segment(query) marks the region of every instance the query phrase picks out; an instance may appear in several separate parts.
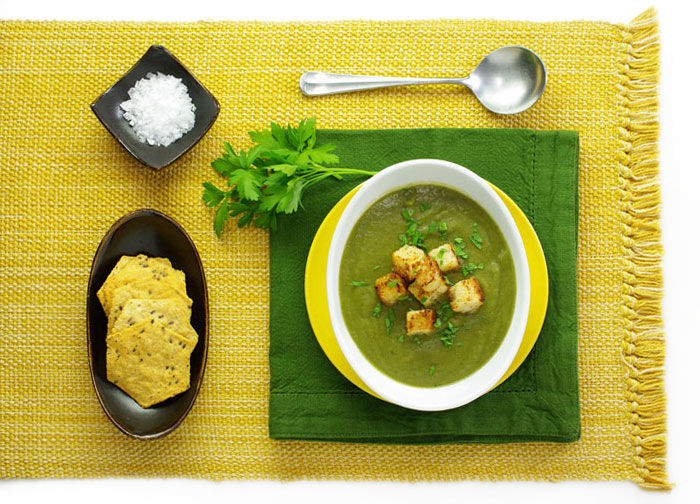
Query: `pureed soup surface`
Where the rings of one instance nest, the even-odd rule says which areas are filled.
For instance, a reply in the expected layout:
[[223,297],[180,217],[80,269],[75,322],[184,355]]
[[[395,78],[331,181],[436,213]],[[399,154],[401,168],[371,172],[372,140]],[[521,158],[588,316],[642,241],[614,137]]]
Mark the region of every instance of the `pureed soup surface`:
[[[365,357],[378,369],[392,378],[409,385],[424,387],[440,386],[460,380],[475,372],[486,363],[499,347],[510,325],[514,309],[516,287],[513,260],[503,235],[494,220],[475,202],[466,196],[448,188],[435,185],[416,185],[391,193],[377,201],[360,218],[351,232],[341,260],[339,283],[341,309],[348,330]],[[429,334],[414,337],[406,335],[406,311],[434,308],[440,318],[447,318],[449,301],[447,294],[432,306],[424,307],[412,296],[390,308],[380,303],[374,285],[375,279],[392,271],[392,253],[403,245],[398,237],[407,230],[407,222],[401,212],[412,210],[412,219],[419,222],[418,230],[424,234],[426,252],[446,243],[454,244],[456,238],[461,238],[466,244],[463,251],[470,257],[459,262],[468,268],[443,275],[453,283],[472,276],[476,277],[483,291],[484,303],[475,314],[455,314],[448,320],[456,330],[452,345],[443,344],[446,321]],[[482,241],[482,248],[478,249],[470,239],[475,223]],[[447,230],[441,234],[438,230],[443,222]],[[430,233],[431,222],[436,230]]]

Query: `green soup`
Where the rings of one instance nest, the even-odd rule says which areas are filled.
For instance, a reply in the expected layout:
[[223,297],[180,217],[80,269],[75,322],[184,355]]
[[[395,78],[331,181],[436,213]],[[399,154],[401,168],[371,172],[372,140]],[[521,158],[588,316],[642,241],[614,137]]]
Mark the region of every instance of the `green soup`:
[[[378,369],[394,379],[413,386],[428,387],[445,385],[459,380],[475,372],[487,362],[500,346],[510,325],[514,308],[516,287],[513,260],[503,235],[494,220],[473,200],[453,190],[438,185],[418,185],[394,192],[374,203],[361,217],[352,230],[342,256],[339,279],[340,302],[345,324],[362,353]],[[406,238],[405,232],[412,221],[418,222],[417,231],[425,236],[424,244],[426,252],[445,243],[464,243],[463,250],[469,257],[460,259],[462,270],[444,275],[452,284],[471,276],[478,278],[484,297],[484,303],[475,314],[450,314],[448,296],[429,307],[438,311],[439,325],[432,333],[413,338],[406,335],[406,311],[425,309],[412,295],[390,308],[379,303],[374,286],[375,279],[392,271],[391,253],[400,248],[407,238],[411,244],[411,234]],[[480,250],[473,241],[481,244]]]

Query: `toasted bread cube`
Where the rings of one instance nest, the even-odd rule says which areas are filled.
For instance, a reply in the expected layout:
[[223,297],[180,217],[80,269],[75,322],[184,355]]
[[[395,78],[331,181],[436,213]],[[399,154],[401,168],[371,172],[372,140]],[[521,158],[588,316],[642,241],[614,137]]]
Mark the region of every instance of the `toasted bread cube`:
[[472,277],[463,280],[455,284],[449,289],[450,307],[454,312],[471,314],[476,312],[483,304],[484,300],[484,296],[477,278]]
[[392,262],[394,271],[404,279],[409,282],[414,280],[418,272],[419,267],[425,256],[423,249],[410,245],[405,245],[392,253]]
[[419,267],[415,280],[409,287],[409,291],[425,306],[430,306],[448,291],[448,287],[436,261],[429,256],[425,256]]
[[387,306],[392,306],[398,302],[403,297],[409,295],[403,280],[398,274],[392,272],[379,278],[375,282],[375,288],[380,301]]
[[406,313],[406,321],[407,335],[410,336],[428,334],[434,330],[434,326],[437,316],[436,311],[432,309],[427,309],[423,310],[411,310]]
[[446,243],[430,251],[428,255],[434,259],[439,265],[441,272],[446,273],[458,270],[460,266],[459,260],[455,250],[452,244]]
[[432,291],[425,290],[425,288],[421,286],[416,282],[411,283],[408,288],[410,293],[425,306],[431,306],[441,298],[448,290],[447,284],[442,279],[442,284],[437,285]]

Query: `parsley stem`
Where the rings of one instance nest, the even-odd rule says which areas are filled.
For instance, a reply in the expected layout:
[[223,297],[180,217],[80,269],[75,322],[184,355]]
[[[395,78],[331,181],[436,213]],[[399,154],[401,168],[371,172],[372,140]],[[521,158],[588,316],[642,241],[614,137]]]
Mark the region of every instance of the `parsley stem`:
[[333,176],[347,174],[354,174],[367,175],[372,176],[378,172],[357,169],[343,168],[333,168],[324,167],[315,163],[312,164],[314,169],[327,172],[332,172]]

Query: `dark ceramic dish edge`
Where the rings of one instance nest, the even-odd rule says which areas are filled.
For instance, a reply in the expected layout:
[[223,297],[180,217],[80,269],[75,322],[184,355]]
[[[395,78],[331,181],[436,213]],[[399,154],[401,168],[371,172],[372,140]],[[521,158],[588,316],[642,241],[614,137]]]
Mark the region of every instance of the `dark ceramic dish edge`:
[[93,389],[104,412],[111,422],[122,432],[130,437],[141,440],[151,440],[161,438],[174,431],[185,419],[194,405],[202,384],[208,353],[209,320],[208,311],[208,291],[204,272],[199,253],[189,235],[179,223],[165,214],[153,209],[144,208],[133,211],[123,216],[114,223],[104,235],[94,255],[89,276],[86,309],[86,314],[89,313],[91,301],[90,297],[94,276],[96,262],[101,252],[110,242],[105,239],[109,236],[113,236],[113,232],[126,222],[146,212],[156,214],[170,222],[184,235],[195,253],[203,284],[203,300],[206,313],[205,333],[202,338],[204,347],[201,367],[196,380],[196,389],[190,402],[183,413],[173,425],[157,433],[144,435],[136,434],[124,428],[111,414],[105,404],[96,383],[94,370],[89,319],[86,316],[86,322],[88,357],[88,362]]
[[[107,89],[91,102],[90,107],[92,111],[108,132],[136,159],[141,163],[146,166],[157,171],[170,165],[192,149],[206,134],[213,125],[218,117],[221,108],[219,102],[207,87],[185,66],[183,62],[162,45],[155,44],[150,46],[146,53],[142,56]],[[153,47],[162,50],[171,57],[188,72],[191,76],[211,97],[216,107],[216,112],[209,121],[199,139],[167,163],[157,166],[152,165],[148,163],[129,147],[109,126],[95,110],[96,104],[103,96],[111,91],[122,78],[133,70],[147,57],[148,53]]]

